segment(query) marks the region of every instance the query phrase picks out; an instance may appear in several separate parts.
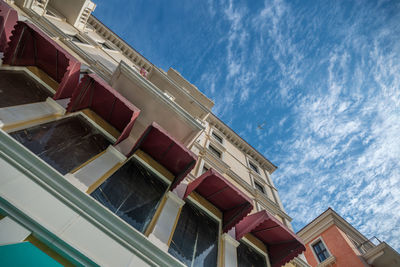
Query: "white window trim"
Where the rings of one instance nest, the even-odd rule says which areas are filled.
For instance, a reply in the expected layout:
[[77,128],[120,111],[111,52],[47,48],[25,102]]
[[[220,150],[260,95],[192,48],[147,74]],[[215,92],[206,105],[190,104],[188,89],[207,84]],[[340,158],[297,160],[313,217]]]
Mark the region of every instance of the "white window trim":
[[[225,140],[224,135],[217,130],[216,129],[212,129],[211,133],[210,134],[211,138],[217,142],[221,145],[224,145],[225,144]],[[218,142],[220,141],[216,138],[215,137],[214,135],[216,135],[221,138],[221,142]]]
[[319,236],[310,243],[309,246],[318,264],[322,263],[319,259],[316,253],[315,253],[313,245],[314,245],[320,241],[321,241],[324,246],[328,252],[329,253],[329,257],[326,260],[330,258],[332,255],[332,254],[323,239],[322,236]]

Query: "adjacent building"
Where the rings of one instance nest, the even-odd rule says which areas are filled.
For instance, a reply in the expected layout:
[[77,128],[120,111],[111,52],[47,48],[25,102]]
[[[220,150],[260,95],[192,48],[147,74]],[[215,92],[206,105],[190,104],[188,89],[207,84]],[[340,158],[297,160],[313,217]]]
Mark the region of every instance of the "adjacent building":
[[0,1],[0,256],[0,266],[36,263],[41,266],[63,265],[88,266],[280,266],[308,266],[304,259],[298,257],[306,248],[292,230],[290,222],[292,218],[285,212],[271,177],[277,167],[250,145],[212,113],[213,102],[171,67],[167,72],[155,66],[91,14],[96,5],[89,0],[24,0]]
[[306,250],[304,254],[307,261],[313,267],[317,266],[360,267],[372,266],[375,267],[393,267],[400,266],[400,255],[386,243],[381,241],[375,237],[368,239],[332,209],[329,208],[297,233],[304,241],[306,245]]

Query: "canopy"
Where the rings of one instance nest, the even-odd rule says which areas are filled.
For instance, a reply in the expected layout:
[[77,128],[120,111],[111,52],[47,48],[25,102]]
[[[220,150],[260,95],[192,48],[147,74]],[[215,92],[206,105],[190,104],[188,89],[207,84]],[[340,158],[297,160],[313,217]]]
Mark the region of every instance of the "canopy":
[[87,108],[92,110],[115,128],[121,132],[116,144],[128,137],[135,122],[135,121],[141,111],[127,100],[115,90],[95,74],[85,74],[74,92],[66,110],[71,112]]
[[0,52],[4,52],[5,50],[10,37],[12,35],[12,31],[18,19],[18,15],[16,11],[7,4],[4,1],[0,0]]
[[60,84],[54,97],[56,99],[69,98],[78,84],[80,73],[80,62],[73,57],[53,40],[35,26],[27,22],[18,21],[11,35],[9,44],[4,54],[4,64],[7,64],[17,66],[37,66],[57,82]]
[[294,258],[299,254],[306,250],[303,243],[293,232],[289,230],[279,221],[265,210],[262,211],[252,214],[246,217],[236,225],[236,239],[238,240],[242,238],[245,234],[250,233],[257,237],[259,239],[267,246],[271,267],[280,267]]
[[197,159],[197,156],[176,140],[171,136],[160,126],[157,123],[153,122],[144,132],[135,145],[129,155],[132,155],[136,150],[140,149],[152,157],[152,158],[163,166],[175,176],[174,180],[171,185],[170,190],[173,190],[187,175],[194,167]]
[[223,231],[226,232],[242,219],[253,209],[252,200],[233,185],[226,179],[213,169],[210,169],[199,177],[188,185],[183,198],[184,200],[191,192],[195,191],[223,212]]

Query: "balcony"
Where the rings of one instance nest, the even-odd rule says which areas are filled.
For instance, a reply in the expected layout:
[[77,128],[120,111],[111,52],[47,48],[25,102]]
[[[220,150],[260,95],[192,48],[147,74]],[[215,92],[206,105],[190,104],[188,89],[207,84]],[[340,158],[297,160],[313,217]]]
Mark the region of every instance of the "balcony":
[[362,253],[362,257],[366,260],[367,263],[375,267],[394,266],[400,266],[400,254],[391,247],[386,243],[381,241],[374,236],[368,240],[357,246],[357,249]]

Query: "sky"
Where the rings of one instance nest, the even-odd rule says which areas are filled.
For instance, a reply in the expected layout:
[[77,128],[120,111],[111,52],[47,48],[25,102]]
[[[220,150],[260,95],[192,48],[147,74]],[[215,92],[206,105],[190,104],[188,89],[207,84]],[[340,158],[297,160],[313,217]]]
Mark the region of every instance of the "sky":
[[188,1],[174,0],[164,1],[94,0],[97,5],[94,15],[124,39],[155,65],[165,70],[173,67],[215,102],[214,113],[279,168],[271,175],[287,212],[293,219],[292,224],[296,232],[330,206],[368,238],[375,236],[400,251],[400,1],[318,1],[298,0],[234,1],[216,0]]

